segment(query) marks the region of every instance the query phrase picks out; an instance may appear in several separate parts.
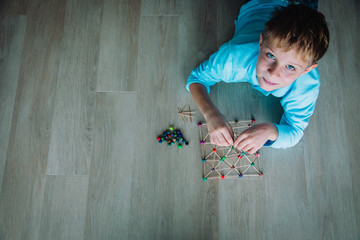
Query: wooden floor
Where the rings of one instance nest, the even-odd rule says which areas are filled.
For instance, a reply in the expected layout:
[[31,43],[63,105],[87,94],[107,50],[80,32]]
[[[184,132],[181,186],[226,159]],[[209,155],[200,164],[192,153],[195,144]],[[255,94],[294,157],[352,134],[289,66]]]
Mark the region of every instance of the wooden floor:
[[[331,43],[328,53],[320,62],[319,70],[322,77],[322,86],[315,112],[301,142],[295,147],[285,150],[265,149],[261,151],[264,175],[261,180],[245,180],[202,181],[200,149],[196,123],[182,123],[177,114],[177,108],[190,104],[192,108],[197,109],[185,87],[186,80],[192,70],[232,36],[234,29],[233,23],[243,2],[239,0],[65,0],[1,0],[0,5],[0,240],[35,239],[234,239],[360,239],[360,126],[360,60],[360,4],[355,0],[335,1],[320,1],[319,8],[327,18],[331,34]],[[219,84],[212,88],[211,96],[230,122],[235,118],[247,120],[253,114],[259,122],[278,121],[282,111],[277,98],[263,96],[247,84]],[[171,124],[180,128],[191,144],[180,149],[157,143],[155,137]],[[203,119],[197,110],[196,120]]]

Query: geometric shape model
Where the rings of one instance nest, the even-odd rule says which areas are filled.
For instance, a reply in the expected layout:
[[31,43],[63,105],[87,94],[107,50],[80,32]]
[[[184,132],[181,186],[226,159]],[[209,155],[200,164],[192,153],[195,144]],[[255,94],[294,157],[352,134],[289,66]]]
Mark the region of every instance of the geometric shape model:
[[[233,147],[219,146],[211,143],[207,127],[207,124],[198,123],[203,167],[203,180],[206,181],[212,179],[235,179],[253,177],[259,178],[263,175],[260,164],[260,155],[258,151],[254,154],[249,154]],[[255,120],[250,120],[248,121],[239,121],[229,122],[229,123],[233,130],[235,139],[239,136],[241,132],[250,127],[255,123]]]

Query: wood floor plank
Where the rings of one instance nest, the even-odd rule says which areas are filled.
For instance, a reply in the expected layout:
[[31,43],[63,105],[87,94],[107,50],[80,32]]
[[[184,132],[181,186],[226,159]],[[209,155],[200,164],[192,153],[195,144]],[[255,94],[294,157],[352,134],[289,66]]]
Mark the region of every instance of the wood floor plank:
[[29,0],[4,0],[0,1],[0,14],[6,14],[21,15],[25,15],[27,12],[27,7],[29,4]]
[[83,239],[85,221],[86,205],[86,199],[87,197],[89,177],[87,176],[83,177],[59,176],[46,176],[46,182],[41,217],[41,221],[39,239],[59,239],[74,240]]
[[334,2],[321,6],[320,4],[320,9],[330,21],[329,26],[330,33],[332,37],[328,51],[324,58],[319,62],[319,70],[322,81],[321,90],[314,115],[306,132],[306,168],[307,170],[306,175],[308,190],[309,201],[311,205],[312,218],[317,229],[315,238],[324,239],[356,239],[358,235],[356,224],[355,206],[353,189],[350,164],[351,164],[348,140],[346,134],[346,118],[353,118],[344,111],[349,106],[345,106],[346,101],[341,90],[345,86],[342,81],[344,77],[344,73],[340,66],[344,56],[339,50],[343,43],[343,39],[339,37],[339,29],[333,20],[339,18],[333,8],[338,5]]
[[1,239],[38,239],[38,231],[40,224],[40,216],[44,191],[45,172],[48,154],[51,122],[58,68],[58,57],[63,25],[65,6],[64,2],[54,1],[41,2],[34,1],[28,10],[26,30],[16,97],[6,164],[0,201],[0,213]]
[[[334,19],[342,19],[342,22],[334,21],[336,31],[336,35],[332,37],[337,39],[337,52],[339,59],[339,68],[342,75],[340,82],[343,82],[341,91],[344,99],[344,115],[343,120],[345,124],[346,134],[346,140],[349,156],[353,198],[354,202],[357,234],[355,231],[355,236],[360,239],[360,208],[359,204],[360,200],[360,178],[359,174],[360,170],[360,164],[357,157],[360,155],[360,150],[359,146],[360,142],[360,129],[358,125],[360,121],[360,110],[359,106],[360,100],[359,94],[360,90],[360,84],[359,80],[360,72],[359,68],[360,64],[360,47],[358,43],[360,40],[360,35],[358,31],[353,31],[360,28],[360,19],[359,15],[360,5],[358,1],[347,1],[342,4],[332,0],[332,5],[336,7],[333,9]],[[341,37],[343,36],[348,36],[345,38]]]
[[[264,175],[263,179],[258,181],[253,180],[226,182],[220,184],[219,191],[219,230],[221,239],[285,239],[289,237],[294,239],[311,238],[314,229],[311,225],[305,173],[303,143],[301,142],[295,147],[281,151],[267,148],[263,148],[261,152]],[[246,84],[219,84],[218,95],[218,106],[230,121],[235,118],[243,120],[255,117],[257,123],[268,122],[278,123],[282,114],[282,109],[277,98],[264,96]],[[219,45],[231,37],[226,31],[226,25],[224,14],[220,12],[218,19],[224,18],[223,22],[218,20],[220,34],[226,38],[218,37]],[[287,227],[282,227],[285,221]],[[223,10],[228,13],[232,11]]]
[[[250,179],[228,180],[219,183],[219,233],[220,239],[231,239],[235,238],[242,239],[264,239],[265,235],[266,219],[266,194],[267,192],[266,183],[272,176],[274,168],[272,162],[274,159],[270,153],[272,151],[260,150],[261,158],[261,166],[265,176],[260,179]],[[278,122],[282,113],[282,109],[277,98],[264,96],[259,92],[253,89],[250,85],[245,83],[237,84],[230,84],[220,83],[218,86],[218,94],[217,105],[228,121],[241,120],[250,120],[253,116],[258,123],[265,122]]]
[[183,1],[184,9],[183,13],[179,17],[179,49],[182,49],[179,53],[181,76],[183,84],[185,85],[192,70],[196,68],[201,63],[206,60],[209,56],[217,50],[217,0],[205,0],[193,1],[189,0],[187,1]]
[[192,140],[190,144],[182,149],[172,158],[175,163],[174,172],[171,177],[177,180],[176,181],[174,192],[174,235],[173,239],[219,239],[218,230],[219,207],[218,204],[218,183],[214,181],[203,182],[202,177],[202,167],[201,154],[198,142],[197,126],[186,127],[187,131],[182,129],[186,137]]
[[[179,54],[180,83],[177,89],[177,99],[178,107],[182,108],[187,105],[191,105],[192,110],[196,111],[197,119],[200,120],[204,120],[200,112],[197,108],[189,92],[185,88],[187,80],[192,70],[196,68],[201,63],[206,60],[209,56],[217,50],[217,8],[216,10],[217,0],[204,0],[194,1],[188,0],[183,2],[183,9],[182,13],[179,17],[179,50],[180,48]],[[215,86],[211,91],[212,99],[214,99],[217,91]],[[188,128],[188,125],[183,126]],[[196,139],[199,136],[195,135]]]
[[[311,218],[310,205],[308,198],[306,175],[306,169],[304,157],[304,142],[307,138],[303,138],[296,146],[286,149],[274,149],[265,147],[261,148],[262,164],[264,168],[264,186],[258,193],[256,203],[263,199],[264,206],[258,203],[255,212],[258,208],[263,210],[249,226],[252,227],[252,234],[248,237],[256,239],[285,239],[289,238],[296,239],[312,239],[313,234],[316,229]],[[258,123],[264,122],[279,123],[283,113],[283,109],[280,104],[280,98],[270,96],[266,97],[260,97],[258,113],[254,113]]]
[[217,9],[218,15],[217,20],[217,24],[219,27],[217,29],[217,39],[218,47],[219,47],[224,43],[228,41],[233,37],[235,30],[235,26],[234,22],[237,18],[239,14],[240,10],[240,7],[247,1],[243,0],[242,1],[236,0],[223,0],[217,2]]
[[92,1],[80,0],[78,1],[68,0],[67,5],[64,27],[64,33],[61,45],[61,52],[59,58],[59,80],[56,89],[56,95],[54,107],[54,115],[52,124],[49,157],[46,174],[49,175],[87,175],[89,172],[89,168],[92,146],[92,127],[94,115],[95,97],[95,88],[98,63],[99,39],[103,1]]
[[294,147],[288,149],[275,151],[264,151],[263,157],[266,157],[268,173],[265,184],[266,193],[265,198],[265,204],[264,225],[265,239],[312,239],[316,231],[315,222],[311,214],[311,204],[308,199],[305,162],[304,161],[304,143],[301,141]]
[[[174,214],[175,218],[174,239],[219,239],[218,222],[219,215],[218,196],[218,182],[203,182],[202,177],[202,169],[201,152],[199,146],[199,137],[197,121],[204,121],[200,111],[197,108],[190,94],[185,88],[186,83],[191,71],[215,51],[216,51],[217,17],[216,1],[182,1],[183,5],[183,9],[179,19],[179,75],[179,81],[176,88],[177,102],[177,107],[182,108],[187,105],[190,105],[192,110],[196,111],[195,117],[193,117],[193,122],[184,123],[178,118],[177,122],[182,131],[190,141],[190,145],[178,152],[175,159],[176,163],[174,177],[178,183],[175,186],[175,199]],[[217,90],[212,90],[213,94]]]
[[130,211],[131,199],[131,185],[134,161],[134,154],[136,150],[136,146],[135,132],[137,127],[136,122],[137,117],[136,112],[136,98],[137,96],[135,92],[114,92],[110,93],[97,93],[97,98],[94,132],[95,139],[94,146],[94,154],[92,158],[90,175],[85,233],[85,239],[128,239],[129,228],[136,232],[137,227],[128,225],[130,218],[133,213]]
[[138,70],[135,88],[137,95],[137,117],[136,122],[137,128],[134,133],[137,139],[141,140],[141,145],[135,154],[134,167],[134,174],[132,179],[131,208],[132,214],[129,225],[138,227],[129,229],[129,239],[171,239],[174,226],[174,187],[175,181],[172,177],[175,165],[174,161],[169,160],[177,149],[158,144],[155,137],[176,120],[177,116],[169,113],[176,111],[176,95],[174,91],[177,85],[178,77],[178,17],[142,17],[141,23],[139,47],[139,60],[138,65],[143,67]]
[[[319,99],[303,138],[297,146],[284,150],[265,148],[261,152],[264,175],[262,180],[202,181],[200,151],[196,122],[183,124],[177,114],[177,108],[189,104],[196,112],[196,120],[203,120],[190,95],[184,88],[190,72],[213,53],[230,36],[234,17],[243,1],[193,0],[174,1],[168,0],[135,1],[116,0],[11,1],[3,0],[0,12],[6,14],[26,14],[26,16],[1,16],[0,30],[9,34],[0,36],[0,112],[1,142],[0,153],[5,165],[0,200],[0,239],[259,239],[359,239],[360,195],[359,131],[360,112],[358,107],[360,86],[358,81],[360,52],[359,43],[359,5],[355,0],[337,1],[320,1],[320,11],[324,12],[329,24],[331,35],[330,49],[319,64],[322,84]],[[278,122],[283,111],[277,98],[264,96],[246,84],[230,84],[220,83],[211,88],[211,97],[228,119],[246,119],[253,115],[258,122]],[[180,128],[191,144],[180,149],[157,143],[155,138],[171,124]],[[11,127],[8,139],[3,138],[4,126]],[[77,175],[83,176],[46,176],[46,174]],[[114,90],[126,90],[119,92],[95,93]],[[20,55],[22,33],[24,44]],[[127,47],[125,56],[119,50]],[[11,77],[14,81],[3,83]]]
[[261,219],[265,216],[266,207],[265,209],[265,198],[263,197],[264,191],[264,182],[268,178],[266,177],[262,180],[240,180],[234,179],[221,182],[219,188],[219,239],[264,239],[265,232],[264,230],[265,220]]
[[140,8],[141,4],[139,0],[134,1],[120,0],[105,0],[104,5],[104,9],[102,17],[100,44],[99,62],[96,91],[133,91],[136,76],[137,64],[138,42],[138,36],[140,21]]
[[13,113],[17,87],[24,41],[26,22],[26,16],[0,16],[0,54],[1,58],[0,65],[0,139],[0,195],[6,160],[11,127]]
[[144,15],[177,15],[179,12],[179,4],[180,6],[182,1],[170,0],[148,0],[146,1],[142,1],[141,6],[141,14]]

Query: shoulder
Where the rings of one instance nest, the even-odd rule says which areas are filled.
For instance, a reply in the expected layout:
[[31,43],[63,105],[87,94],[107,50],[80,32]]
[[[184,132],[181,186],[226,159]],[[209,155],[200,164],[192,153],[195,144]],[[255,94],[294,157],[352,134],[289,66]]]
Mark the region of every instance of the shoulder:
[[260,33],[264,31],[264,27],[266,22],[271,18],[274,11],[276,7],[283,6],[287,5],[286,1],[280,0],[252,0],[242,6],[238,17],[235,21],[235,31],[234,38],[239,38],[243,42],[250,42],[258,40]]
[[249,72],[253,72],[251,70],[256,67],[255,63],[258,55],[258,42],[244,44],[240,44],[235,41],[229,41],[221,46],[218,51],[211,55],[209,59],[204,62],[197,68],[193,72],[193,74],[205,76],[208,78],[216,79],[217,81],[232,82],[244,82],[249,79]]
[[234,62],[237,65],[247,66],[258,56],[259,50],[259,42],[241,43],[239,43],[234,39],[228,42],[230,50],[231,49],[230,53]]
[[299,77],[294,83],[292,87],[293,91],[300,95],[304,95],[307,96],[316,94],[317,95],[319,91],[320,85],[320,76],[317,68],[315,68],[315,69]]
[[208,61],[204,62],[210,67],[219,67],[230,70],[234,71],[242,69],[247,69],[249,65],[251,65],[254,60],[258,54],[258,42],[249,43],[245,44],[240,44],[235,41],[231,40],[220,47],[218,51],[211,55]]
[[305,107],[310,105],[314,105],[318,97],[319,92],[320,88],[320,76],[317,68],[308,73],[301,76],[292,84],[287,93],[286,93],[281,101],[283,105],[288,105],[299,108]]

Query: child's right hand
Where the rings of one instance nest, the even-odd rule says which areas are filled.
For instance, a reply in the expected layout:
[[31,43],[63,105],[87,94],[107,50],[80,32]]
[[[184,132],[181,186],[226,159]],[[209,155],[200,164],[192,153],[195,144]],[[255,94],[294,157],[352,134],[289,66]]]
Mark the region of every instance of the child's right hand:
[[210,142],[219,146],[232,146],[234,143],[234,134],[232,129],[228,122],[222,114],[218,113],[212,115],[207,118],[207,124],[208,130],[210,137]]
[[196,103],[207,122],[208,131],[210,136],[210,142],[217,145],[222,146],[232,146],[234,143],[234,134],[229,124],[223,115],[218,111],[216,107],[211,100],[205,86],[199,83],[193,83],[189,85],[189,89],[195,102]]

